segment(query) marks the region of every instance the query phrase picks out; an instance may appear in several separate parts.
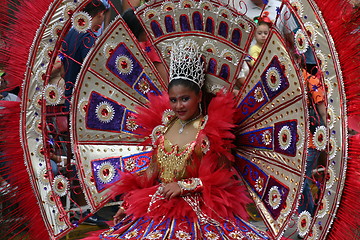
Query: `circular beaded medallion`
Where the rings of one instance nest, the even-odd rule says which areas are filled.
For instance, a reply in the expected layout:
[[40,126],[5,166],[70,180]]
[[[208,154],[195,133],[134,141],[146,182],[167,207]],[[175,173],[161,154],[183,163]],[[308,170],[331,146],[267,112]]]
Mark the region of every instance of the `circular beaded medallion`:
[[89,14],[85,12],[76,12],[72,17],[72,22],[73,26],[78,32],[82,32],[84,33],[91,29],[91,18]]
[[311,43],[314,44],[315,44],[316,40],[316,32],[314,24],[311,22],[307,22],[304,24],[305,28],[305,29],[309,38]]
[[328,210],[329,206],[328,201],[326,196],[325,195],[319,203],[319,205],[317,213],[317,217],[319,218],[323,218],[326,214]]
[[310,213],[308,211],[304,211],[302,212],[301,212],[298,218],[297,227],[299,236],[304,237],[309,231],[310,226],[312,219]]
[[53,106],[56,105],[58,105],[60,103],[63,93],[63,92],[60,88],[55,85],[50,84],[46,86],[44,90],[44,96],[46,100],[46,104],[47,103]]
[[96,115],[99,120],[104,123],[108,123],[114,118],[115,112],[115,111],[112,105],[105,101],[103,101],[98,104],[96,108]]
[[46,185],[49,184],[49,175],[48,171],[46,167],[42,167],[41,169],[40,167],[38,174],[38,178],[40,181],[42,183]]
[[266,130],[262,135],[262,142],[266,145],[270,145],[272,142],[272,135],[270,131],[268,130]]
[[291,131],[289,127],[287,126],[283,126],[279,132],[278,135],[278,139],[280,146],[280,147],[282,150],[286,150],[290,147],[292,140]]
[[273,186],[272,188],[271,186],[269,193],[269,197],[268,202],[269,200],[269,205],[274,209],[280,208],[279,207],[281,203],[281,194],[278,187],[277,186]]
[[72,17],[72,15],[73,15],[76,8],[76,5],[73,3],[67,3],[65,6],[64,10],[63,11],[63,16],[64,20],[66,20]]
[[318,126],[316,129],[314,134],[313,135],[313,144],[315,145],[316,149],[320,151],[325,149],[326,148],[327,138],[327,130],[325,126]]
[[121,55],[116,58],[116,65],[117,69],[120,74],[124,74],[127,75],[131,73],[133,69],[133,64],[132,60],[128,57],[124,55]]
[[55,206],[55,201],[54,196],[52,191],[48,191],[50,192],[47,192],[46,199],[46,203],[52,206]]
[[269,87],[271,90],[272,91],[276,91],[280,89],[281,83],[280,74],[277,68],[275,67],[270,67],[267,72],[266,75],[266,82]]
[[114,166],[110,163],[109,162],[105,162],[101,164],[97,173],[97,177],[99,178],[101,182],[105,184],[111,182],[113,179],[115,175],[116,170]]
[[135,169],[136,165],[136,160],[133,158],[129,158],[125,163],[124,167],[126,171],[131,172]]
[[104,45],[103,52],[105,57],[106,55],[106,58],[108,58],[113,54],[115,49],[117,45],[113,42],[108,42]]
[[225,49],[221,52],[221,57],[229,61],[229,62],[233,62],[231,63],[236,64],[238,61],[238,59],[235,53],[229,50]]
[[83,99],[79,102],[78,107],[78,111],[80,112],[81,116],[85,117],[87,113],[88,105],[88,101],[85,99]]
[[58,175],[54,177],[53,184],[52,183],[53,190],[58,196],[62,197],[66,195],[68,191],[69,187],[69,183],[67,178],[65,176],[61,175]]
[[297,49],[300,54],[304,54],[307,50],[309,45],[305,35],[304,36],[304,32],[300,29],[296,32],[295,37],[295,45]]
[[208,40],[204,42],[201,48],[203,52],[216,55],[219,54],[219,51],[217,47],[216,46],[215,42],[210,40]]

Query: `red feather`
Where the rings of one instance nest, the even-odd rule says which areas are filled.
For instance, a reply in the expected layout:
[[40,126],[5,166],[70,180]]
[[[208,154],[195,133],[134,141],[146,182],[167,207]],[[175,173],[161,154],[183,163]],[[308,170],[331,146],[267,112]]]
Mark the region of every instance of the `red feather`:
[[[315,0],[324,18],[335,44],[340,62],[345,89],[348,108],[348,115],[352,116],[356,116],[360,114],[360,110],[359,106],[360,102],[360,87],[359,83],[360,69],[360,44],[359,35],[360,11],[359,7],[355,8],[346,1],[337,0],[327,1]],[[360,170],[359,166],[360,160],[359,156],[360,150],[360,146],[359,135],[350,138],[348,155],[346,180],[338,210],[336,214],[336,220],[330,230],[328,238],[333,240],[344,239],[355,239],[355,232],[359,230],[360,214],[360,208],[357,207],[359,202],[360,188]]]
[[[137,131],[141,138],[150,136],[150,135],[155,127],[162,124],[162,115],[165,110],[170,109],[169,98],[167,93],[163,93],[163,95],[157,96],[150,94],[148,95],[149,101],[146,107],[138,106],[136,110],[138,114],[136,114],[136,123],[141,126]],[[150,138],[143,143],[145,145],[151,145]]]
[[7,198],[2,198],[0,203],[5,207],[2,210],[2,220],[6,225],[2,227],[2,237],[9,239],[16,236],[25,230],[28,230],[29,235],[33,237],[33,239],[42,239],[43,237],[48,235],[40,210],[38,203],[33,191],[23,157],[23,153],[19,133],[20,129],[19,125],[20,119],[20,102],[14,102],[0,101],[0,106],[5,107],[6,108],[0,110],[0,116],[1,120],[0,129],[1,133],[0,138],[0,148],[3,156],[1,156],[6,164],[5,168],[8,168],[9,176],[6,180],[11,184],[12,187],[17,189],[4,196]]
[[[34,239],[43,239],[48,233],[44,223],[37,199],[33,191],[28,173],[24,162],[23,151],[19,134],[20,130],[20,104],[17,102],[6,102],[2,101],[0,104],[6,108],[0,110],[0,115],[1,121],[0,126],[1,136],[0,151],[5,154],[4,159],[11,162],[7,166],[11,175],[9,176],[11,185],[18,188],[13,194],[8,194],[9,198],[0,200],[5,207],[3,210],[2,221],[10,223],[2,228],[2,239],[10,239],[15,237],[25,231]],[[4,66],[7,74],[6,79],[9,83],[8,87],[13,88],[22,84],[32,43],[42,20],[52,1],[50,0],[36,1],[26,1],[22,0],[18,1],[9,0],[0,2],[0,34],[6,43],[6,47],[0,49],[0,55],[7,56],[0,59],[0,65]],[[11,16],[9,12],[15,12]]]

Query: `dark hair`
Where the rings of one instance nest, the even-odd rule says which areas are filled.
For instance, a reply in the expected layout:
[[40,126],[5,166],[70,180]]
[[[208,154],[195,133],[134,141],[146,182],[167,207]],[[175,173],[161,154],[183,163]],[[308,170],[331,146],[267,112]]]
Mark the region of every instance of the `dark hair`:
[[144,30],[140,22],[134,12],[133,9],[130,8],[123,13],[122,17],[130,29],[137,39],[139,39],[140,34],[143,32],[144,32]]
[[263,21],[259,21],[257,25],[258,26],[263,25],[267,25],[270,29],[272,24],[268,22]]
[[197,84],[189,80],[181,79],[177,79],[170,81],[170,82],[168,86],[168,92],[173,86],[177,86],[180,85],[188,88],[193,91],[197,94],[199,94],[201,89],[200,88]]
[[93,17],[100,13],[101,12],[106,11],[106,8],[104,4],[99,0],[93,0],[87,4],[83,9],[83,11],[87,13],[92,17]]

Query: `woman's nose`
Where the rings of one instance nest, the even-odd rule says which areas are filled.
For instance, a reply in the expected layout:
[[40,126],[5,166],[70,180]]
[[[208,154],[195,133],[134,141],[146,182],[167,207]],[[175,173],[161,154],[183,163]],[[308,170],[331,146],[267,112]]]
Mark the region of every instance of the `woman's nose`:
[[177,101],[176,106],[177,109],[181,109],[182,105],[182,102],[181,101]]

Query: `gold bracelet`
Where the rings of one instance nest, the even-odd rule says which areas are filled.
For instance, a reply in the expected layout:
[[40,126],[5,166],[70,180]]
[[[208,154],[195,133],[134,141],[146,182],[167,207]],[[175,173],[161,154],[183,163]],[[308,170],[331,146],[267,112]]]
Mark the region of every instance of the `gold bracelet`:
[[177,182],[178,186],[179,185],[181,192],[181,196],[186,195],[190,193],[200,192],[203,190],[203,186],[202,182],[200,178],[188,178],[190,179],[185,179]]

